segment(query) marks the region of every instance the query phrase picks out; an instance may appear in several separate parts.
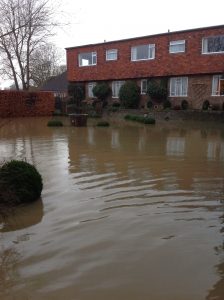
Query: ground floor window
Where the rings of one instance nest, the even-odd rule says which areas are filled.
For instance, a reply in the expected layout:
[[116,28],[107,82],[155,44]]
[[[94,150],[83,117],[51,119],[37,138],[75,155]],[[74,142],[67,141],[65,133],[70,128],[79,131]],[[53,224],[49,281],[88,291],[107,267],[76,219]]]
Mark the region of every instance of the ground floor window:
[[187,96],[188,88],[188,77],[174,77],[170,79],[170,96],[173,97],[178,97],[182,96],[186,97]]
[[112,84],[112,98],[119,98],[119,93],[121,86],[126,82],[124,81],[113,81]]
[[142,79],[141,82],[141,94],[146,94],[147,92],[147,79]]
[[224,95],[224,78],[223,80],[222,75],[215,75],[213,76],[212,85],[212,96],[217,96]]
[[88,85],[88,97],[90,98],[94,98],[95,97],[93,93],[93,89],[96,85],[96,82],[89,82]]

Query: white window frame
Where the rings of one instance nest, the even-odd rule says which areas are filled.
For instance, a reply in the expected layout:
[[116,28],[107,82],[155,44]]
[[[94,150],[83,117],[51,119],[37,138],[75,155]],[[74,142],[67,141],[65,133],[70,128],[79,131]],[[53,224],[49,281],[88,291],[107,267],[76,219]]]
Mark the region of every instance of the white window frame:
[[[79,67],[85,67],[97,65],[97,52],[93,51],[94,52],[87,52],[79,53],[78,57]],[[87,65],[83,65],[82,63],[82,59],[81,56],[85,54],[91,54],[91,63]]]
[[112,98],[119,98],[119,92],[122,85],[124,85],[125,81],[112,81]]
[[220,34],[222,35],[211,36],[203,38],[202,39],[202,54],[207,54],[205,55],[210,54],[220,54],[224,53],[224,51],[212,52],[208,52],[208,50],[204,49],[208,47],[205,45],[205,41],[209,39],[210,38],[223,37],[224,39],[224,35]]
[[[118,55],[116,54],[118,54],[118,50],[116,49],[110,49],[106,50],[106,61],[110,61],[117,60]],[[110,55],[115,56],[115,58],[110,58]]]
[[[155,44],[147,44],[145,45],[140,45],[132,46],[131,49],[131,61],[136,61],[151,60],[155,59]],[[135,51],[137,51],[137,48],[143,46],[149,47],[148,48],[148,58],[139,59],[135,58],[136,54],[135,55]],[[150,58],[150,54],[152,50],[152,55]]]
[[[142,79],[141,82],[141,94],[144,95],[147,93],[147,79]],[[143,84],[144,86],[144,82],[146,85],[146,89],[145,91]]]
[[[188,77],[174,77],[170,78],[169,92],[169,96],[172,97],[187,97],[188,95]],[[178,87],[179,83],[181,85],[180,89],[181,89],[180,93],[178,93]],[[186,87],[184,92],[184,82],[186,79],[185,85],[186,83]],[[174,94],[172,88],[173,83],[175,85],[174,90]]]
[[89,82],[88,85],[88,97],[91,98],[96,98],[93,93],[93,91],[92,91],[95,86],[96,86],[96,82]]
[[[185,40],[177,40],[175,41],[170,41],[169,46],[169,53],[184,53],[185,51]],[[172,48],[175,48],[175,46],[181,46],[179,45],[183,45],[184,49],[182,50],[176,50],[176,51]]]
[[220,94],[220,82],[223,81],[224,81],[224,78],[223,80],[222,75],[213,75],[212,82],[212,92],[211,96],[222,96],[224,95]]

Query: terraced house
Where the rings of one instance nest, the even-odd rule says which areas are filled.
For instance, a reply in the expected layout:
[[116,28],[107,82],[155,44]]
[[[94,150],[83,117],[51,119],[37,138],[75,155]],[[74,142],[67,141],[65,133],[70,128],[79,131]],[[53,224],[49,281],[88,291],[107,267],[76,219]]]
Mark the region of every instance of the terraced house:
[[126,80],[135,80],[141,89],[141,106],[145,106],[148,98],[146,94],[148,79],[153,78],[161,79],[166,78],[168,86],[168,98],[173,105],[180,105],[181,101],[187,100],[191,108],[197,109],[201,109],[204,102],[206,101],[223,109],[224,97],[224,25],[171,32],[101,43],[67,48],[67,62],[68,82],[85,83],[86,98],[94,98],[92,91],[95,84],[100,81],[107,81],[111,88],[112,92],[110,101],[118,100],[119,94],[119,90]]

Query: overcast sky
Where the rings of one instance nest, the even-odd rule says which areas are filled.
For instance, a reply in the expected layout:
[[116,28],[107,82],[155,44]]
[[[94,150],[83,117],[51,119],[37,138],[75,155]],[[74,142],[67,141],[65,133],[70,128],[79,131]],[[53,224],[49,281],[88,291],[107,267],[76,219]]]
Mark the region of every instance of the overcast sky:
[[[224,24],[224,0],[203,1],[199,0],[188,0],[184,1],[176,0],[156,0],[152,1],[148,0],[129,1],[125,0],[113,0],[107,1],[99,0],[51,0],[55,10],[58,10],[57,17],[62,23],[70,23],[59,30],[57,27],[57,33],[52,40],[61,50],[64,58],[63,63],[65,63],[65,52],[64,48],[87,44],[104,42],[104,40],[109,41],[166,32],[169,30],[173,31]],[[9,86],[8,82],[1,82],[1,87]],[[60,5],[56,5],[57,1]]]
[[112,0],[108,1],[98,0],[61,0],[63,12],[61,17],[71,23],[64,30],[60,30],[54,40],[58,46],[62,48],[86,44],[120,39],[166,32],[169,30],[172,31],[224,24],[224,0],[203,1],[199,0],[189,0],[185,1],[175,0],[164,0],[160,1],[156,0],[152,1],[148,0],[129,1],[125,0]]

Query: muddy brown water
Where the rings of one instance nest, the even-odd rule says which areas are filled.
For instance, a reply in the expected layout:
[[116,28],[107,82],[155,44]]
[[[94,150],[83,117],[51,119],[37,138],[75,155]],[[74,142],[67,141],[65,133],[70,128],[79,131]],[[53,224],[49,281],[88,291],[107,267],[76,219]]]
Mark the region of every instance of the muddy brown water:
[[77,128],[66,126],[62,128],[47,128],[48,118],[6,119],[0,130],[0,151],[1,161],[14,158],[23,159],[35,164],[43,177],[44,183],[42,199],[28,206],[18,208],[12,216],[1,222],[0,227],[0,300],[54,299],[73,300],[202,300],[224,299],[224,128],[223,124],[189,123],[163,123],[152,126],[137,125],[123,122],[119,124],[115,123],[109,128],[98,128],[89,123],[87,128]]

